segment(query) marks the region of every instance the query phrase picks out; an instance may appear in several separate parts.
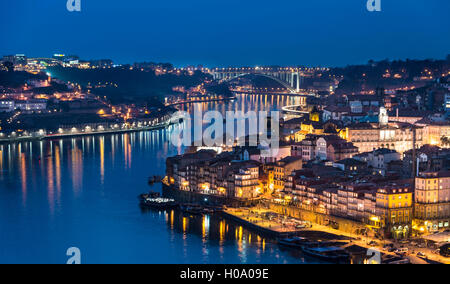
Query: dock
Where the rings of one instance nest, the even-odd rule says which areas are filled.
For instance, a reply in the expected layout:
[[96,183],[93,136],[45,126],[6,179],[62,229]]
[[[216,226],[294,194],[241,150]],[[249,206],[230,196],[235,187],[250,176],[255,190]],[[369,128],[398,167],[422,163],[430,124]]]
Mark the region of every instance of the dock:
[[[264,219],[255,215],[250,214],[254,211],[246,209],[236,209],[230,208],[223,211],[222,213],[224,217],[242,225],[247,229],[251,230],[260,234],[268,236],[275,238],[285,238],[299,235],[302,230],[297,229],[292,226],[284,226],[278,222]],[[263,212],[263,209],[258,211],[259,214],[269,213],[272,211]]]

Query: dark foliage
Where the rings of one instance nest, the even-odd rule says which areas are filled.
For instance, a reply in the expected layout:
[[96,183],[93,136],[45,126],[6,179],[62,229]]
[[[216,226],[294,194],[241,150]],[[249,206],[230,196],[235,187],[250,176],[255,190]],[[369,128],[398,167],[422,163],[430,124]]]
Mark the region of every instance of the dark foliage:
[[[157,75],[153,72],[149,71],[131,70],[127,67],[100,69],[91,69],[85,70],[73,68],[53,67],[49,69],[53,76],[64,81],[69,81],[79,84],[84,87],[93,86],[92,93],[103,97],[105,96],[114,103],[141,102],[153,102],[160,101],[166,95],[172,93],[172,87],[180,85],[184,86],[188,88],[202,83],[206,76],[204,73],[197,72],[192,76],[184,74],[179,75],[171,74]],[[109,84],[102,87],[96,88],[95,85],[100,85],[108,83]]]
[[6,88],[17,88],[22,86],[29,80],[43,80],[47,79],[47,76],[43,74],[34,75],[26,72],[12,72],[0,71],[0,86],[2,86]]

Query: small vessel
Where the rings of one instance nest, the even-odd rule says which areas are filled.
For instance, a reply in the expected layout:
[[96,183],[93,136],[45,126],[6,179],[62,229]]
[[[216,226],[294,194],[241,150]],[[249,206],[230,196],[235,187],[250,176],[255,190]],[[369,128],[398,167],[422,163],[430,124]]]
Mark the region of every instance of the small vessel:
[[287,238],[279,240],[278,243],[281,246],[298,249],[303,249],[301,248],[310,242],[305,238],[301,237],[294,237],[292,238]]
[[174,209],[178,207],[180,205],[173,199],[172,199],[157,197],[159,198],[148,198],[141,200],[140,204],[143,207],[161,210],[170,209]]
[[151,191],[148,193],[139,195],[138,197],[141,201],[149,198],[157,198],[161,197],[161,194],[159,192],[155,192]]
[[216,212],[215,209],[209,208],[205,208],[201,211],[203,211],[203,213],[208,214],[212,214]]
[[307,255],[327,262],[336,263],[349,263],[350,261],[350,254],[342,248],[338,247],[328,246],[322,246],[316,247],[304,246],[302,249],[303,253]]
[[194,215],[202,215],[206,213],[204,209],[200,206],[194,205],[182,205],[181,208],[182,212],[187,214]]

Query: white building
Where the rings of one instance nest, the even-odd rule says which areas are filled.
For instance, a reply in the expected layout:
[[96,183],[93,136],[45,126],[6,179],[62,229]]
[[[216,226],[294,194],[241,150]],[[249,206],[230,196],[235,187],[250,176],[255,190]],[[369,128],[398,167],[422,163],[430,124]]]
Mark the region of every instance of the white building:
[[13,112],[15,109],[15,102],[12,100],[1,100],[0,103],[0,113],[9,112]]
[[45,110],[47,107],[47,102],[44,100],[28,100],[26,101],[16,101],[15,104],[15,108],[16,110],[29,111],[36,111]]

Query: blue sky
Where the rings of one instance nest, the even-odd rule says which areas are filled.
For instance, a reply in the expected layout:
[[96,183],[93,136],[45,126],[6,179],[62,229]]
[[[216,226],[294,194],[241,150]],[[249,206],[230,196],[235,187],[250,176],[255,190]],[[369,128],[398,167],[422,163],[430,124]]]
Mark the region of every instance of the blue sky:
[[381,0],[383,12],[369,13],[366,8],[366,0],[228,0],[224,1],[212,0],[82,0],[82,13],[69,13],[66,8],[66,0],[0,0],[0,55],[24,53],[30,56],[49,56],[54,53],[77,54],[85,59],[110,58],[120,63],[132,63],[136,61],[167,61],[177,65],[198,64],[209,66],[249,66],[274,64],[281,65],[332,66],[365,63],[370,59],[443,58],[450,53],[450,0]]

